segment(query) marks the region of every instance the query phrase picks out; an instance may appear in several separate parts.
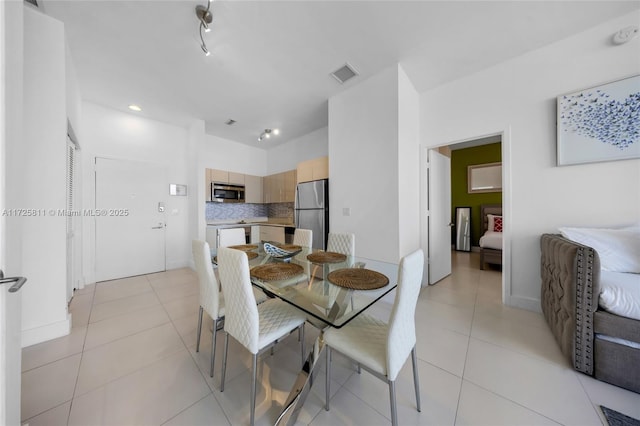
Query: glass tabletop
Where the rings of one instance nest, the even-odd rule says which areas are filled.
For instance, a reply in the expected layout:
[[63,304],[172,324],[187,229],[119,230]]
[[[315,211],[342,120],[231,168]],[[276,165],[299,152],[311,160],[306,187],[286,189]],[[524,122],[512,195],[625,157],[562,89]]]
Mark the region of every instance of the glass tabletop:
[[[282,279],[273,279],[269,277],[261,277],[251,274],[251,280],[254,285],[295,306],[321,322],[319,326],[328,325],[339,328],[364,311],[391,291],[396,288],[396,277],[385,275],[388,279],[388,283],[379,288],[371,290],[356,290],[331,283],[327,278],[329,273],[347,268],[361,268],[383,273],[396,268],[387,264],[383,268],[379,262],[368,268],[363,262],[357,262],[353,256],[347,256],[341,261],[330,255],[324,256],[321,250],[302,248],[296,255],[286,260],[276,258],[264,252],[261,244],[258,249],[253,251],[259,255],[249,261],[250,269],[263,265],[269,265],[268,269],[278,270],[276,263],[294,265],[299,265],[299,267],[282,266],[290,275]],[[313,253],[313,262],[306,258]],[[328,262],[323,261],[323,256]]]

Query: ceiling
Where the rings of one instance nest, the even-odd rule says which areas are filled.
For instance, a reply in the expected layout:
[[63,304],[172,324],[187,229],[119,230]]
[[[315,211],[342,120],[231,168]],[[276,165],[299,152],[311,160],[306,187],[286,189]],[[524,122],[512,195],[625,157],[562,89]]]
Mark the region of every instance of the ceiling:
[[[214,1],[212,31],[203,35],[212,54],[207,58],[201,50],[195,6],[208,0],[153,1],[39,0],[40,10],[64,23],[83,99],[124,111],[132,102],[141,106],[143,116],[179,125],[186,125],[195,118],[205,120],[207,133],[252,146],[268,149],[327,125],[329,98],[388,67],[400,62],[419,93],[571,35],[640,7],[638,1],[494,1],[268,1]],[[329,74],[348,62],[361,74],[342,85]],[[265,128],[280,128],[280,135],[259,143],[256,139]],[[229,118],[237,121],[232,127],[224,124]]]

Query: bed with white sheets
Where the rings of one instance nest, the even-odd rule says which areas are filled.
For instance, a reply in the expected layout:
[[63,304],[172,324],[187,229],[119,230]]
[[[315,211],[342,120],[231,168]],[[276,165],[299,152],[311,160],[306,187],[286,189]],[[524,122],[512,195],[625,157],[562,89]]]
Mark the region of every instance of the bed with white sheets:
[[483,204],[481,208],[482,235],[479,241],[480,249],[480,269],[484,269],[485,263],[498,265],[502,265],[502,258],[503,236],[502,229],[503,225],[502,208],[502,204]]

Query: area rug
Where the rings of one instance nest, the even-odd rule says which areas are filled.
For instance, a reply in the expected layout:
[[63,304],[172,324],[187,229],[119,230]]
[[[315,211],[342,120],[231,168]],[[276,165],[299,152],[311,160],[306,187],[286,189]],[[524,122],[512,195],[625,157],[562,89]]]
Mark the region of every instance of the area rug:
[[603,406],[600,406],[609,426],[640,426],[640,420],[627,416],[621,413]]

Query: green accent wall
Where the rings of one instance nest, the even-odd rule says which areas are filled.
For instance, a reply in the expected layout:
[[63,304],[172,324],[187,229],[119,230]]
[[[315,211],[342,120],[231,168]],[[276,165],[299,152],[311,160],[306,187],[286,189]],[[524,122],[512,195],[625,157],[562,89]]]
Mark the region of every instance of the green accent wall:
[[[471,224],[472,234],[471,236],[472,246],[478,246],[481,235],[481,229],[480,206],[483,204],[502,204],[502,192],[476,193],[470,195],[467,191],[467,166],[497,162],[501,162],[501,142],[491,144],[451,151],[451,184],[452,192],[451,196],[452,206],[452,223],[455,223],[455,211],[456,207],[471,207]],[[455,226],[452,229],[452,245],[455,241]]]

